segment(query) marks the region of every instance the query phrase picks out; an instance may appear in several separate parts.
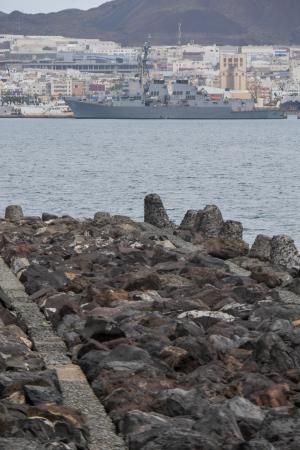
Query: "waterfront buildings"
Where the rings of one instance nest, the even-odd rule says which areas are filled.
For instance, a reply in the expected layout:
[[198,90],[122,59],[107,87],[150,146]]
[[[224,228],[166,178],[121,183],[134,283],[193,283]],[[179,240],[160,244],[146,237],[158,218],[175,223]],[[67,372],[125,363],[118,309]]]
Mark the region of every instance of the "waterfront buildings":
[[[104,91],[110,91],[118,81],[136,77],[139,71],[139,59],[140,49],[136,47],[124,47],[114,42],[91,39],[74,39],[57,36],[48,37],[0,35],[0,96],[15,96],[48,99],[72,95],[77,96],[94,95],[101,97]],[[188,78],[196,85],[204,87],[216,95],[222,92],[229,96],[243,98],[251,97],[263,104],[267,104],[285,96],[300,96],[300,47],[262,46],[245,46],[240,48],[232,46],[203,45],[192,42],[183,45],[165,46],[154,46],[151,50],[149,68],[150,78],[164,78],[170,81],[176,78]]]

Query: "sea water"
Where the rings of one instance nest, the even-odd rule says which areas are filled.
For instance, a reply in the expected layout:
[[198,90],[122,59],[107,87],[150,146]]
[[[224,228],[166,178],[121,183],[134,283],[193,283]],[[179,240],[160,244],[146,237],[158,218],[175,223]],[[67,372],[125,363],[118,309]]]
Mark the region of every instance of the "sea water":
[[146,194],[154,192],[160,194],[172,220],[179,224],[187,209],[201,209],[208,204],[216,204],[221,208],[224,218],[241,221],[245,229],[245,237],[250,243],[258,233],[291,235],[300,245],[300,121],[295,118],[286,120],[170,121],[140,121],[52,119],[0,119],[0,217],[4,214],[5,207],[9,204],[21,204],[26,215],[39,215],[43,212],[72,215],[76,217],[91,217],[97,210],[129,216],[142,221],[143,215],[143,199]]

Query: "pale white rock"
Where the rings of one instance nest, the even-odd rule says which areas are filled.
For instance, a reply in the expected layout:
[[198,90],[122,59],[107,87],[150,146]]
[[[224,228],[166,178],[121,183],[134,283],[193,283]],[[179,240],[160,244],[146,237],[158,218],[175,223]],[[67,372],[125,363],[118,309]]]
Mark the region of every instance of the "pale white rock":
[[226,313],[215,311],[202,311],[195,310],[191,311],[188,311],[183,313],[178,316],[178,319],[182,319],[187,318],[196,319],[204,317],[207,317],[212,318],[217,320],[221,320],[227,322],[233,322],[235,319],[235,317]]
[[14,274],[18,274],[19,272],[24,270],[31,265],[28,259],[24,257],[22,258],[18,257],[14,257],[11,264],[11,268],[14,273]]
[[38,236],[39,236],[45,233],[46,231],[47,233],[48,228],[46,227],[41,227],[43,228],[39,228],[36,232],[35,235]]
[[156,245],[158,245],[168,250],[176,249],[176,246],[169,240],[166,240],[162,241],[156,241]]
[[259,423],[263,422],[264,418],[265,418],[265,414],[262,409],[248,400],[242,397],[236,397],[228,401],[228,406],[235,416],[237,420],[247,419],[255,421]]
[[227,260],[225,264],[228,268],[231,274],[242,277],[249,277],[251,276],[251,272],[237,265],[231,261]]

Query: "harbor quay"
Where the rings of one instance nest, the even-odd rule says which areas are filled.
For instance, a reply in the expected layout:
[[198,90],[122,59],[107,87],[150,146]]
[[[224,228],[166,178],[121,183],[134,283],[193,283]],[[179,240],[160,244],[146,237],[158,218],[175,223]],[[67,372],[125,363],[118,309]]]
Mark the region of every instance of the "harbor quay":
[[11,450],[40,449],[109,450],[283,450],[296,450],[300,440],[300,255],[292,239],[284,235],[270,236],[258,235],[251,247],[243,240],[243,226],[238,220],[225,220],[218,206],[210,205],[187,211],[179,225],[171,221],[159,195],[150,193],[144,200],[144,222],[138,222],[124,216],[98,212],[91,218],[76,218],[66,215],[60,217],[45,211],[40,217],[30,217],[17,205],[8,206],[0,221],[0,315],[1,363],[0,384],[1,420],[5,429],[0,438],[0,448]]

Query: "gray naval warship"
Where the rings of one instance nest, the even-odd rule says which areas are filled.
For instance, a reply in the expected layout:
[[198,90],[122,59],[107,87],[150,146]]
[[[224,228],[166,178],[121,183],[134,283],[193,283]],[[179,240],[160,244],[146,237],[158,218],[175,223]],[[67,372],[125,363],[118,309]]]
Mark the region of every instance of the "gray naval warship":
[[106,96],[100,100],[90,100],[86,98],[67,97],[65,100],[77,119],[282,119],[286,118],[286,114],[278,109],[256,108],[253,100],[230,100],[223,98],[216,100],[212,99],[204,89],[199,90],[186,79],[173,80],[170,87],[163,79],[149,80],[147,64],[151,44],[145,43],[139,62],[140,68],[140,76],[133,79],[125,81],[117,94],[113,96]]

